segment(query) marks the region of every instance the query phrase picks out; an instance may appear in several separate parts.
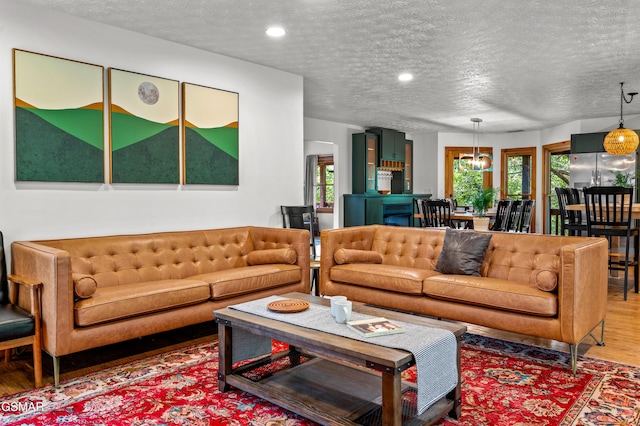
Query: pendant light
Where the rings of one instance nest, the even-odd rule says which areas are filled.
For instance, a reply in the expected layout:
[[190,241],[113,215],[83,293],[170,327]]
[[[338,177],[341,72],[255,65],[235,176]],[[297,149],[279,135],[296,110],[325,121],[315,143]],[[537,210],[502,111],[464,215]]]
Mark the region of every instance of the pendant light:
[[472,118],[470,119],[473,124],[472,154],[464,153],[459,154],[459,169],[463,171],[492,171],[493,158],[491,154],[480,153],[479,126],[483,120],[480,118]]
[[623,101],[628,104],[633,100],[634,96],[638,94],[638,92],[628,92],[629,97],[628,101],[624,94],[623,88],[624,82],[620,82],[620,115],[619,128],[613,130],[607,134],[604,140],[604,147],[607,152],[613,155],[623,155],[635,152],[639,144],[639,138],[637,133],[632,130],[624,128],[623,111]]

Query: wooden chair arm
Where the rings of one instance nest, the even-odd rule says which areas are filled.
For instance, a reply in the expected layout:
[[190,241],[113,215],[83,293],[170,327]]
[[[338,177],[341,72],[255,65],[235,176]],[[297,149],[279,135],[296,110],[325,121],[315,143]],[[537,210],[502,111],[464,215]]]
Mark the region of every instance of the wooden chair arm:
[[40,281],[27,277],[15,274],[9,274],[8,276],[8,280],[18,284],[21,285],[29,287],[40,287],[43,285]]

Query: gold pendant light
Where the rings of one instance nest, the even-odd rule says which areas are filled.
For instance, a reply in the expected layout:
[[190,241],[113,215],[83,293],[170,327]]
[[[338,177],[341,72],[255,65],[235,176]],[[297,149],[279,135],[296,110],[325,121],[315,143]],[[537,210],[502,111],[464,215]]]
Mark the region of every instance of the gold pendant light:
[[491,154],[481,153],[480,151],[479,128],[480,124],[483,120],[479,118],[472,118],[470,119],[473,124],[473,133],[472,152],[471,154],[465,153],[459,153],[459,170],[464,171],[482,171],[484,172],[493,170],[493,157]]
[[628,104],[632,101],[634,96],[638,94],[638,92],[629,92],[628,95],[630,96],[629,100],[625,97],[623,89],[624,82],[620,83],[621,88],[620,111],[620,117],[619,128],[613,130],[607,134],[604,140],[604,149],[609,153],[613,155],[623,155],[635,152],[639,144],[639,138],[637,133],[632,130],[624,128],[623,121],[623,101]]

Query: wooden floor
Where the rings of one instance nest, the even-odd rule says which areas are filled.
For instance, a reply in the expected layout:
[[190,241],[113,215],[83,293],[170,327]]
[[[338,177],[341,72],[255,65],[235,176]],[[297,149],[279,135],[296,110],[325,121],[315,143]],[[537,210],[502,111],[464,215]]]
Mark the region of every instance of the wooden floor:
[[[72,378],[94,371],[142,358],[171,349],[217,338],[214,322],[186,328],[78,353],[63,357],[61,361],[61,380]],[[623,300],[621,281],[612,279],[609,286],[608,309],[605,330],[605,346],[600,347],[589,337],[580,345],[579,354],[591,357],[624,363],[640,367],[640,294],[635,293],[630,289],[627,302]],[[17,359],[7,364],[0,362],[0,397],[33,388],[32,356],[28,349],[17,354]],[[559,342],[506,332],[496,330],[469,324],[467,329],[471,333],[568,352],[568,345]],[[52,359],[44,353],[43,358],[44,372],[44,384],[52,383]]]

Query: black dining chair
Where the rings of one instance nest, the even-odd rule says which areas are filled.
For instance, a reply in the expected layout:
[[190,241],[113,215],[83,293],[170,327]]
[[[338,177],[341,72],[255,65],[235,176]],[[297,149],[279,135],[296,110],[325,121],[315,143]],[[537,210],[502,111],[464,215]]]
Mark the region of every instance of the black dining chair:
[[518,226],[516,232],[529,233],[531,226],[535,204],[535,200],[528,199],[530,200],[522,200],[519,218],[518,222]]
[[417,213],[417,217],[418,221],[420,227],[426,227],[426,216],[424,208],[424,203],[427,199],[418,198],[414,199],[415,212]]
[[320,233],[316,218],[314,207],[311,205],[304,205],[302,206],[281,206],[282,219],[284,228],[305,229],[310,232],[310,243],[312,258],[316,259],[316,254],[315,235]]
[[425,212],[426,227],[452,227],[451,214],[451,210],[452,206],[450,200],[423,200],[423,208]]
[[507,225],[508,225],[509,218],[512,202],[511,200],[499,200],[497,204],[496,209],[495,219],[493,223],[490,228],[490,230],[495,231],[508,231]]
[[635,293],[639,292],[639,263],[638,254],[640,238],[640,233],[632,218],[633,188],[627,188],[615,186],[596,186],[588,188],[584,188],[585,204],[588,232],[589,236],[606,238],[609,243],[609,270],[624,271],[624,300],[627,300],[629,267],[633,267],[635,288]]
[[505,231],[510,232],[517,232],[519,228],[521,212],[522,208],[522,200],[512,200],[509,212],[508,216],[507,214],[508,219],[505,227]]
[[580,204],[580,197],[577,189],[573,188],[564,188],[556,187],[556,192],[557,196],[561,222],[560,225],[560,235],[580,236],[584,233],[587,234],[587,225],[583,219],[582,211],[572,210],[568,210],[566,206]]
[[[2,233],[0,233],[0,351],[4,351],[5,360],[6,364],[10,361],[12,350],[24,346],[32,345],[35,387],[42,387],[42,361],[41,338],[40,290],[41,284],[32,280],[23,279],[13,275],[8,275],[7,271]],[[18,306],[19,292],[21,288],[29,291],[28,299],[30,306],[30,311],[25,310]]]

